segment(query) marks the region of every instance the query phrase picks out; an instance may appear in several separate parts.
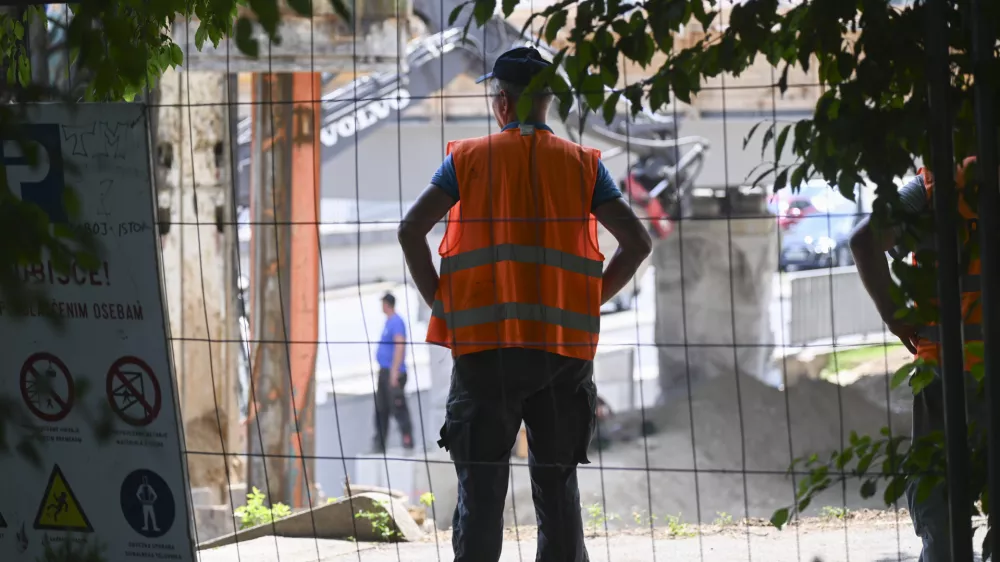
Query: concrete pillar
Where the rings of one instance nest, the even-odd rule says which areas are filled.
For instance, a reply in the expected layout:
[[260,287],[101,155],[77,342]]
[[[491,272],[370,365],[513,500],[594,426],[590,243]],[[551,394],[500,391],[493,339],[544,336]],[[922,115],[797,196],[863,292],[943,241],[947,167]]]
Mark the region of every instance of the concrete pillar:
[[716,220],[697,220],[681,221],[671,236],[656,245],[653,256],[656,294],[655,340],[658,346],[659,365],[660,401],[676,399],[672,394],[680,394],[686,399],[686,380],[689,372],[694,387],[701,378],[730,375],[736,372],[764,379],[769,366],[774,343],[769,314],[774,274],[777,270],[777,247],[776,224],[773,218],[720,218]]
[[222,341],[234,341],[235,328],[227,325],[228,319],[235,323],[236,314],[228,305],[226,283],[226,265],[229,261],[225,230],[217,217],[224,217],[223,207],[228,176],[228,125],[226,111],[225,74],[190,72],[182,73],[168,70],[160,81],[156,147],[157,165],[157,192],[166,294],[182,418],[184,427],[191,486],[211,488],[222,502],[228,502],[227,458],[222,453],[233,453],[231,437],[239,423],[235,391],[235,359],[239,349]]

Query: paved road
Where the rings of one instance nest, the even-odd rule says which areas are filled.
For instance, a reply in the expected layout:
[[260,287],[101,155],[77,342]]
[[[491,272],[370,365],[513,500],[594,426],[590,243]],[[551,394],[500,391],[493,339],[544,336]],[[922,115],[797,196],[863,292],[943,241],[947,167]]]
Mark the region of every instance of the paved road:
[[[793,530],[751,529],[749,538],[746,533],[653,541],[647,536],[622,536],[587,540],[590,559],[595,562],[709,561],[716,562],[905,562],[918,560],[920,544],[908,524],[899,526],[882,524],[874,526],[852,526],[848,529],[818,530],[796,534]],[[451,545],[424,543],[389,545],[356,544],[344,541],[266,537],[237,545],[218,549],[201,553],[202,562],[250,562],[293,561],[424,562],[451,561]],[[509,542],[505,543],[501,562],[517,562],[534,559],[535,541]]]

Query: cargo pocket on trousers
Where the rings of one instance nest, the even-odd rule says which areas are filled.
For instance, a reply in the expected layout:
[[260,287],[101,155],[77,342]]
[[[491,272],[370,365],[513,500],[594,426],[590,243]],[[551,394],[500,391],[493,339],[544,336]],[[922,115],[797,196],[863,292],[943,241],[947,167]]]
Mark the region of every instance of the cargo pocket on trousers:
[[579,389],[579,393],[583,395],[580,400],[581,415],[583,416],[580,421],[585,423],[580,424],[586,429],[580,436],[574,461],[579,464],[590,464],[588,453],[591,442],[596,432],[597,426],[597,392],[595,383],[591,380],[583,384]]
[[471,425],[475,412],[475,406],[472,400],[463,399],[449,402],[446,409],[446,419],[440,431],[439,447],[443,448],[450,453],[452,460],[464,460],[468,458],[471,444]]

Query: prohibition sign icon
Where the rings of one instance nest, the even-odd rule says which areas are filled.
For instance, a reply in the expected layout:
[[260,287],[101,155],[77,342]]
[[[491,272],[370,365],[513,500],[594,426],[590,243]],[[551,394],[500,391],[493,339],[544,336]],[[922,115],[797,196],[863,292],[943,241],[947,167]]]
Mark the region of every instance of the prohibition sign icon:
[[23,399],[28,409],[36,416],[44,421],[53,422],[59,421],[66,417],[72,408],[75,397],[75,387],[68,368],[57,356],[46,352],[38,352],[28,357],[23,364],[20,374],[20,388]]
[[142,360],[133,356],[124,356],[117,360],[108,370],[106,385],[107,398],[112,408],[121,419],[130,425],[139,427],[147,425],[156,419],[162,404],[162,397],[159,384],[151,368]]

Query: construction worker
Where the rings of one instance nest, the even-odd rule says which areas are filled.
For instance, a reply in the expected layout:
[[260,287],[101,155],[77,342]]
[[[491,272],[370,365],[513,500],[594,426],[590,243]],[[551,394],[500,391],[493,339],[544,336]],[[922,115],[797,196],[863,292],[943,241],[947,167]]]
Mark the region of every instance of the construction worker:
[[373,441],[373,448],[376,453],[384,453],[387,436],[390,413],[395,418],[400,429],[404,450],[412,450],[414,446],[411,417],[406,400],[405,389],[407,378],[405,362],[406,322],[395,310],[396,299],[391,293],[387,293],[381,299],[382,307],[386,320],[376,351],[376,357],[379,367],[379,375],[375,399],[376,411],[375,419],[376,431]]
[[[557,137],[544,121],[552,98],[551,89],[538,94],[524,93],[532,78],[548,66],[535,48],[513,48],[497,59],[492,71],[478,80],[490,80],[490,106],[501,131],[486,137],[450,142],[444,162],[404,218],[398,236],[415,285],[432,310],[426,341],[452,349],[454,367],[440,446],[450,451],[458,477],[458,501],[452,526],[455,562],[499,560],[510,455],[523,420],[527,430],[530,474],[538,526],[537,561],[587,561],[576,470],[578,463],[588,463],[587,452],[595,427],[596,389],[593,378],[593,361],[598,341],[601,306],[626,285],[651,249],[651,239],[602,164],[598,152]],[[605,271],[597,240],[597,220],[617,238],[620,246]],[[426,235],[447,214],[447,229],[439,249],[441,274],[436,273]],[[517,120],[517,104],[523,95],[533,95],[529,117],[523,124]]]
[[[912,326],[896,318],[897,306],[891,295],[890,288],[893,284],[885,253],[899,244],[902,233],[902,227],[878,228],[866,217],[856,227],[850,243],[860,278],[889,330],[918,358],[940,364],[939,328],[935,325]],[[911,480],[905,491],[915,531],[924,542],[920,562],[943,562],[950,559],[949,517],[944,486],[939,484],[924,501],[917,502],[917,480]],[[912,438],[916,440],[944,429],[943,388],[939,369],[935,366],[935,380],[914,397],[912,429]],[[964,343],[980,341],[982,337],[979,275],[981,266],[978,257],[971,257],[965,261],[963,276],[960,280]],[[934,185],[933,175],[923,167],[917,176],[900,188],[899,197],[904,211],[917,215],[932,212],[931,204]],[[974,158],[967,158],[959,168],[955,177],[961,216],[965,224],[964,232],[974,237],[977,215],[964,198],[965,175]],[[970,411],[975,418],[980,416],[976,414],[975,381],[967,376]],[[919,242],[918,248],[932,248],[934,244],[933,233],[928,233],[926,239]],[[966,353],[965,360],[966,372],[981,359]],[[915,266],[934,265],[919,263],[912,253],[908,259]]]

